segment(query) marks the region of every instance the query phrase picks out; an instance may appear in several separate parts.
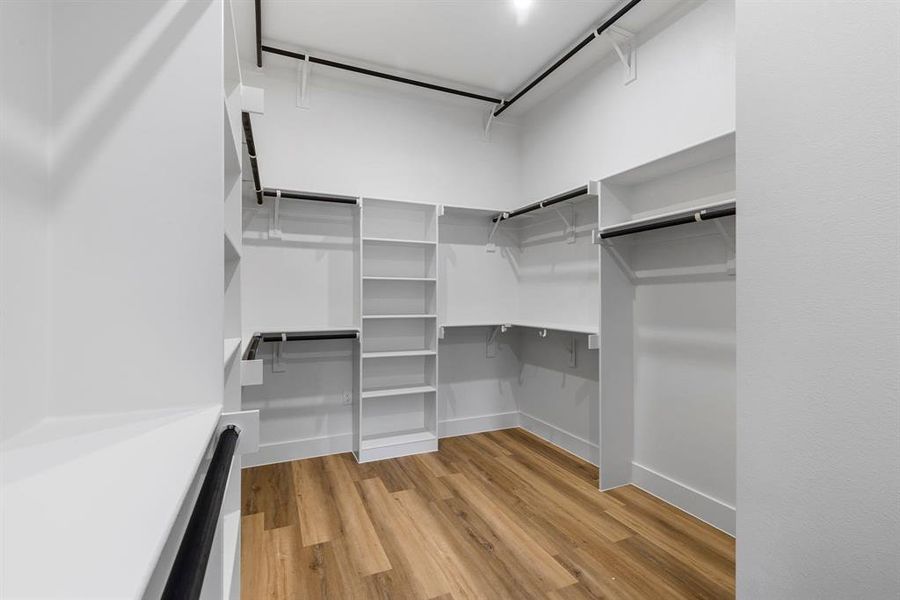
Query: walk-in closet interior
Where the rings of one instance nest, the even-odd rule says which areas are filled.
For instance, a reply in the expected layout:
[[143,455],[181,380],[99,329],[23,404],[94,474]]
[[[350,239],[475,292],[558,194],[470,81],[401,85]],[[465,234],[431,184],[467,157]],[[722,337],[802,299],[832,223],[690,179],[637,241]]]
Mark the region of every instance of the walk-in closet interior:
[[285,1],[281,0],[2,0],[0,4],[0,355],[2,510],[0,598],[287,599],[885,598],[898,598],[900,430],[898,255],[900,177],[900,4],[710,0]]

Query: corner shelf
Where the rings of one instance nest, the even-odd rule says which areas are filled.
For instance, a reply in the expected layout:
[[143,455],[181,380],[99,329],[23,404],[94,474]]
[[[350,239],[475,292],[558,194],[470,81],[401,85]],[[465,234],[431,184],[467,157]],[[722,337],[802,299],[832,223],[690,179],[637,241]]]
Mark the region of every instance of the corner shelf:
[[437,314],[378,314],[376,315],[363,315],[362,319],[366,320],[367,319],[437,319]]
[[422,356],[436,356],[437,352],[433,350],[409,350],[362,352],[362,359],[387,358],[417,357]]
[[418,282],[433,283],[437,281],[435,277],[404,277],[382,276],[364,276],[363,281],[407,282]]

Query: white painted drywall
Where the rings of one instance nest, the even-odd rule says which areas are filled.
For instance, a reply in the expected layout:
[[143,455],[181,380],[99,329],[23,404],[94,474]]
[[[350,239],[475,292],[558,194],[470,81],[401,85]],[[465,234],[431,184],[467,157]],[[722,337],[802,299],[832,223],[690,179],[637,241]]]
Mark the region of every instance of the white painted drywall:
[[480,101],[449,99],[442,94],[343,73],[314,65],[309,81],[309,109],[298,108],[298,61],[268,54],[262,72],[252,65],[243,64],[244,83],[265,89],[265,115],[253,115],[253,129],[259,157],[263,186],[431,203],[509,208],[523,204],[518,194],[518,130],[513,124],[496,124],[488,141],[483,138],[484,120],[490,106]]
[[900,4],[893,2],[843,3],[816,1],[791,3],[740,1],[737,12],[738,110],[737,174],[740,209],[737,234],[739,279],[737,297],[738,389],[737,596],[748,599],[847,598],[887,599],[900,597],[900,297]]
[[47,315],[49,300],[48,229],[49,199],[48,195],[50,50],[50,6],[48,2],[23,0],[16,2],[0,2],[0,274],[2,278],[0,285],[0,348],[0,440],[6,440],[46,417],[49,338]]
[[637,53],[637,81],[623,86],[622,65],[611,58],[596,65],[576,78],[522,117],[521,148],[522,195],[532,202],[584,184],[590,179],[599,179],[734,130],[734,3],[728,0],[707,0],[640,44]]
[[[735,499],[735,280],[639,285],[634,288],[634,462],[663,476],[732,507]],[[732,514],[727,531],[734,531]]]
[[58,415],[125,411],[188,405],[209,405],[222,403],[223,104],[221,3],[215,1],[120,3],[100,2],[56,3],[53,9],[53,83],[52,96],[54,139],[51,232],[51,344],[46,349],[52,370],[51,411]]

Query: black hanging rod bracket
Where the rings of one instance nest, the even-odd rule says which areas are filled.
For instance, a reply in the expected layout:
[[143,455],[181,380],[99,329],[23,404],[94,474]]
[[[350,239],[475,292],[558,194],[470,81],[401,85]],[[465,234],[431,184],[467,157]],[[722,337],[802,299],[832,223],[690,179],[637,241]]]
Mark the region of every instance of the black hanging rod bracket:
[[257,204],[262,204],[263,200],[263,191],[261,183],[258,165],[257,152],[253,135],[251,118],[249,112],[242,112],[242,120],[245,142],[246,140],[253,178],[254,189],[257,200]]
[[251,338],[244,356],[243,360],[256,360],[256,356],[258,352],[259,344],[267,342],[274,342],[311,341],[345,339],[359,339],[359,330],[336,330],[334,331],[300,332],[265,332],[255,333]]

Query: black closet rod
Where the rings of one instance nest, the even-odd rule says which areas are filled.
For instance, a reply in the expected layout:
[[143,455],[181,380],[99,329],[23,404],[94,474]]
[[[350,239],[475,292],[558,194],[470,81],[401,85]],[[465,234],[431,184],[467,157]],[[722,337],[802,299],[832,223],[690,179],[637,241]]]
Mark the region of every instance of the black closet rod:
[[304,341],[330,340],[341,339],[358,339],[358,332],[354,331],[343,331],[339,332],[327,332],[307,333],[301,332],[287,333],[273,332],[265,333],[257,333],[252,337],[246,353],[244,360],[255,360],[259,344],[265,342]]
[[162,596],[162,600],[196,600],[200,595],[228,481],[229,474],[240,431],[233,425],[229,425],[219,436],[214,452],[166,583]]
[[[281,198],[296,200],[305,200],[355,205],[359,203],[357,197],[331,194],[324,194],[291,190],[282,190],[271,188],[263,188],[262,195],[269,197],[277,197],[279,193]],[[262,204],[262,198],[258,197],[258,204]]]
[[242,112],[242,119],[244,134],[248,149],[253,177],[254,188],[258,205],[263,203],[262,195],[263,191],[261,185],[255,146],[250,115],[248,112]]
[[720,207],[715,207],[694,211],[687,214],[681,214],[646,222],[640,222],[609,227],[600,231],[599,235],[600,239],[605,239],[681,225],[736,215],[736,205]]
[[493,116],[498,116],[547,77],[615,23],[642,0],[632,0],[619,10],[570,50],[540,74],[517,93],[508,101],[503,101],[500,107],[493,112]]
[[585,185],[550,198],[534,203],[513,211],[501,213],[491,219],[493,223],[499,220],[505,220],[543,208],[550,206],[581,196],[588,194],[589,188]]
[[311,63],[318,64],[406,84],[441,92],[497,104],[501,104],[501,99],[426,82],[344,63],[295,52],[265,45],[260,45],[261,51],[284,56],[301,60],[307,60]]

